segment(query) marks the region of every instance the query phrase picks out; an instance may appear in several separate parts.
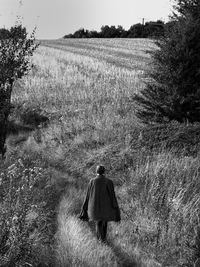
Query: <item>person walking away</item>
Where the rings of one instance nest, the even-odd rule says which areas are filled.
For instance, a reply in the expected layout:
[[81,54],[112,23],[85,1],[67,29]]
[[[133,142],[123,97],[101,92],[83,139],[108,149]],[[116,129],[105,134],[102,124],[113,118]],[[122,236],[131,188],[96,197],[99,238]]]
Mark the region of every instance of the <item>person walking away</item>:
[[106,242],[107,226],[108,222],[111,221],[120,222],[121,218],[120,215],[120,211],[116,197],[112,180],[105,177],[105,167],[101,165],[96,167],[97,176],[93,179],[91,179],[88,185],[87,191],[84,202],[82,206],[79,218],[83,220],[89,220],[95,222],[96,230],[96,234],[99,241]]

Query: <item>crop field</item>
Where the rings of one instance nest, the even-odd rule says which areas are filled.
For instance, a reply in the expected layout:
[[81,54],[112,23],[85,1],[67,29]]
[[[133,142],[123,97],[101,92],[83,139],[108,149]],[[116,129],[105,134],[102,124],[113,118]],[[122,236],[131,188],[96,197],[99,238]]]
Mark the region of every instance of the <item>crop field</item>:
[[132,127],[131,121],[135,121],[134,108],[132,98],[135,93],[141,90],[143,86],[141,79],[144,71],[141,66],[147,66],[150,61],[150,57],[145,52],[154,46],[152,41],[142,40],[130,41],[132,40],[124,40],[113,41],[113,48],[110,40],[95,40],[82,42],[79,40],[60,40],[56,41],[43,41],[34,58],[34,62],[35,66],[31,75],[24,79],[21,84],[17,84],[21,87],[13,97],[14,101],[21,102],[25,101],[41,107],[48,113],[55,116],[62,117],[64,122],[68,123],[69,127],[73,126],[80,133],[76,137],[76,142],[82,142],[81,140],[88,137],[88,132],[84,138],[83,129],[94,128],[91,133],[96,142],[103,142],[104,136],[106,140],[119,130],[125,132],[127,127]]
[[152,51],[152,49],[155,49],[155,45],[153,41],[148,40],[144,39],[135,39],[134,41],[131,39],[70,39],[60,39],[62,40],[42,41],[43,46],[57,48],[61,50],[78,54],[83,55],[89,56],[97,59],[101,61],[103,60],[115,66],[131,70],[140,70],[142,71],[147,68],[150,56],[146,52]]
[[[134,266],[149,267],[164,266],[179,267],[191,261],[192,250],[191,246],[194,227],[199,219],[197,210],[200,203],[198,197],[200,189],[198,178],[200,161],[198,155],[175,154],[172,149],[167,150],[162,142],[154,149],[147,146],[156,137],[154,132],[145,132],[144,127],[135,115],[134,94],[139,92],[144,86],[143,78],[146,70],[150,68],[151,60],[150,51],[157,48],[152,40],[144,39],[68,39],[64,40],[43,40],[33,57],[32,68],[28,75],[16,83],[12,97],[12,103],[15,108],[9,120],[16,125],[7,138],[8,156],[21,160],[25,165],[36,166],[41,180],[41,186],[47,180],[47,189],[52,187],[56,196],[56,203],[50,206],[55,213],[40,230],[40,226],[32,233],[30,238],[34,248],[34,256],[42,266],[81,266],[101,267],[108,266]],[[104,164],[107,171],[106,175],[113,180],[122,218],[121,223],[110,223],[108,227],[108,245],[97,242],[93,232],[93,225],[77,219],[89,180],[94,177],[97,164]],[[36,125],[36,120],[47,119],[44,124]],[[34,211],[35,217],[41,217],[41,209]],[[49,243],[43,237],[44,232],[51,237]],[[166,127],[167,135],[172,131]],[[49,218],[47,214],[42,213],[44,218]],[[47,195],[42,196],[48,198],[49,190]]]

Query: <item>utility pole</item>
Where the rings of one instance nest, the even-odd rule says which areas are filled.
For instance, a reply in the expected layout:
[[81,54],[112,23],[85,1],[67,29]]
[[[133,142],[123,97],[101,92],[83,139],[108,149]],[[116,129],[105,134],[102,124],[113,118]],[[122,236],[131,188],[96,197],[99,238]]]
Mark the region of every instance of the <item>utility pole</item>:
[[142,25],[145,25],[145,21],[149,19],[150,18],[146,18],[142,17],[144,18],[139,18],[142,19]]
[[146,18],[142,18],[142,25],[144,25],[145,19]]

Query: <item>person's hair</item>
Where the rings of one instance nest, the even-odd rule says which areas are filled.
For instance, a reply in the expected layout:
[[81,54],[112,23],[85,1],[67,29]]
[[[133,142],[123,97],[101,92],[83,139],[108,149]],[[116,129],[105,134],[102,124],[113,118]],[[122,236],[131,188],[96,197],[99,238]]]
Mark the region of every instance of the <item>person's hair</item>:
[[97,165],[96,172],[96,173],[101,175],[105,173],[105,167],[101,165],[99,165],[98,167]]

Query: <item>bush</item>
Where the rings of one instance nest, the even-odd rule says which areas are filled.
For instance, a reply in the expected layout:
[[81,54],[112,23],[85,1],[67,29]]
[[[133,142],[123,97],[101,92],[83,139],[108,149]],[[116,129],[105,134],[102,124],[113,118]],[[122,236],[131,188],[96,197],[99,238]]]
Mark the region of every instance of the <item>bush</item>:
[[16,80],[22,78],[26,74],[27,74],[30,68],[30,58],[33,54],[38,45],[35,43],[34,30],[29,39],[26,30],[22,25],[17,25],[9,30],[5,31],[0,30],[0,59],[1,63],[0,68],[0,129],[1,127],[0,136],[0,153],[4,156],[6,149],[5,143],[7,132],[8,117],[10,113],[11,105],[11,96],[14,83]]
[[[51,253],[47,252],[46,243],[51,246],[53,231],[50,221],[53,214],[51,214],[53,210],[49,207],[50,201],[55,200],[54,195],[55,193],[47,181],[48,177],[47,172],[39,167],[25,167],[21,159],[18,161],[2,171],[0,175],[0,204],[1,208],[0,221],[0,258],[1,266],[26,266],[33,263],[35,267],[42,261],[52,261],[52,253]],[[50,253],[46,257],[45,254]]]

